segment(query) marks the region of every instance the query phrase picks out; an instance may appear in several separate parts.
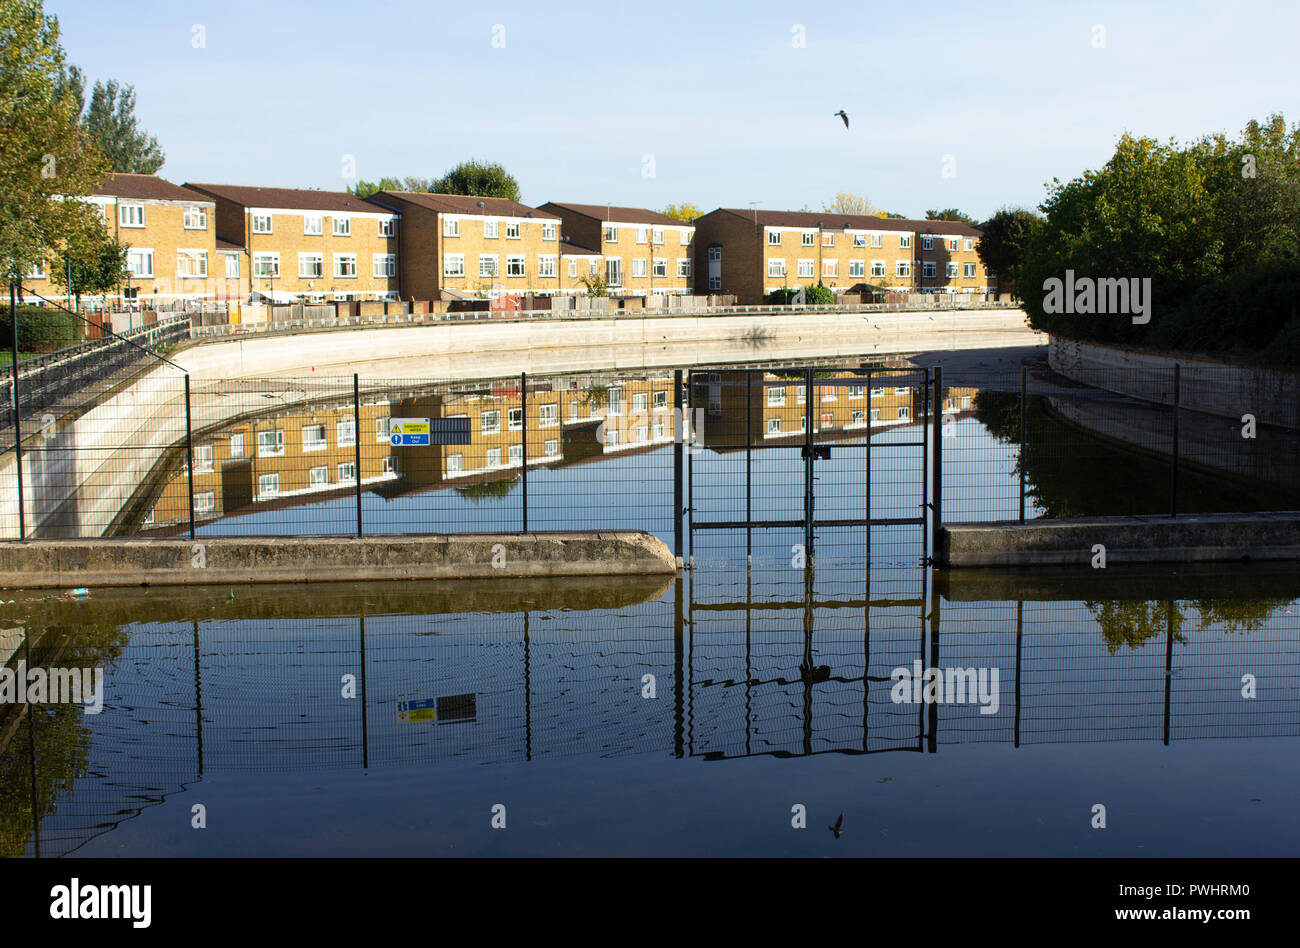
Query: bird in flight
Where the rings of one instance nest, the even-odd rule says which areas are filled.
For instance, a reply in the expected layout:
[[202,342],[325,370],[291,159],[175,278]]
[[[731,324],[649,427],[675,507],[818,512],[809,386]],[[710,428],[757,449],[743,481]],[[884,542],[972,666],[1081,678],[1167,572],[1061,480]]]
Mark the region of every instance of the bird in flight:
[[833,115],[840,117],[843,121],[847,130],[849,127],[849,118],[844,110],[841,110]]
[[838,839],[842,835],[843,813],[841,813],[837,819],[834,825],[828,827],[829,830],[833,832],[835,838]]

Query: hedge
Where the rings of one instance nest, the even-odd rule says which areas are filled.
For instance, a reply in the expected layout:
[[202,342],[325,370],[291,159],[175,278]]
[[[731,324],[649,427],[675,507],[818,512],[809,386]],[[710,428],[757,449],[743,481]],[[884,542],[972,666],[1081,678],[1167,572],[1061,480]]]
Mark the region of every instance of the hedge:
[[[17,307],[18,339],[18,349],[22,352],[43,353],[73,345],[77,340],[77,319],[70,314],[51,308],[26,305]],[[0,346],[6,349],[12,348],[12,333],[9,315],[7,311],[0,313]]]

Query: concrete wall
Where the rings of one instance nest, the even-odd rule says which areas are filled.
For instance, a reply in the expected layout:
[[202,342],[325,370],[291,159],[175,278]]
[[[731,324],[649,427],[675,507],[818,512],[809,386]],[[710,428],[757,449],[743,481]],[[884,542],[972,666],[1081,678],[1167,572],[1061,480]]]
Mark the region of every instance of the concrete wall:
[[1053,337],[1049,349],[1049,363],[1055,371],[1084,384],[1162,404],[1172,404],[1172,380],[1174,364],[1180,365],[1180,405],[1185,408],[1233,419],[1240,423],[1244,414],[1253,414],[1257,422],[1300,430],[1300,372],[1238,364],[1202,356],[1159,353]]

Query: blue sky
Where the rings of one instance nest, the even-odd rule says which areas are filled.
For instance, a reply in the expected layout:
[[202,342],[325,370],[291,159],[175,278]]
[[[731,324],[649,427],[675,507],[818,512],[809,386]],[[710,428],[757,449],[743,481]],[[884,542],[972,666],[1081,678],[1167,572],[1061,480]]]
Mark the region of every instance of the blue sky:
[[[1004,204],[1037,205],[1052,177],[1067,179],[1106,161],[1121,131],[1187,140],[1215,130],[1236,134],[1248,119],[1290,107],[1289,120],[1300,120],[1294,38],[1300,34],[1300,5],[1293,2],[1030,2],[885,5],[877,2],[747,2],[730,4],[644,0],[638,3],[311,3],[46,0],[46,11],[59,16],[67,56],[93,79],[116,78],[137,87],[137,116],[167,151],[162,175],[170,180],[343,189],[345,156],[354,156],[359,177],[437,175],[465,157],[501,161],[516,177],[529,205],[550,200],[660,207],[667,203],[818,210],[841,189],[862,194],[887,210],[919,217],[926,208],[956,206],[981,219]],[[841,108],[851,116],[847,132],[833,113]],[[203,26],[205,46],[194,47],[195,25]]]

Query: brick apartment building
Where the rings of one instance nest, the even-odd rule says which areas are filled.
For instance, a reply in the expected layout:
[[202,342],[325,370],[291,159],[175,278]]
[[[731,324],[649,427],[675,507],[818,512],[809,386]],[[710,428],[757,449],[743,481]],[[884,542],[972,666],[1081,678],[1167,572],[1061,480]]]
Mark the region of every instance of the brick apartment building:
[[974,249],[982,231],[972,226],[952,221],[895,219],[841,214],[720,208],[696,219],[695,261],[700,291],[734,293],[739,304],[757,304],[775,290],[821,284],[836,291],[859,291],[871,287],[913,292],[974,293],[997,292],[995,275],[986,272]]
[[[109,235],[128,248],[127,268],[131,276],[114,291],[120,301],[127,290],[135,291],[140,302],[169,302],[177,298],[198,298],[214,296],[215,234],[214,203],[211,198],[153,175],[109,174],[102,185],[82,199],[96,205]],[[28,291],[55,300],[66,299],[66,290],[50,279],[48,260],[28,273],[21,282]]]
[[402,288],[399,279],[399,245],[400,213],[344,192],[192,183],[185,186],[216,203],[216,236],[221,242],[223,278],[237,290],[229,295],[234,298],[267,297],[279,301],[302,299],[319,302],[349,300],[398,299]]
[[597,249],[603,258],[609,296],[644,295],[679,295],[692,293],[694,264],[692,250],[695,226],[643,208],[550,202],[539,208],[563,219],[563,238],[586,247]]

